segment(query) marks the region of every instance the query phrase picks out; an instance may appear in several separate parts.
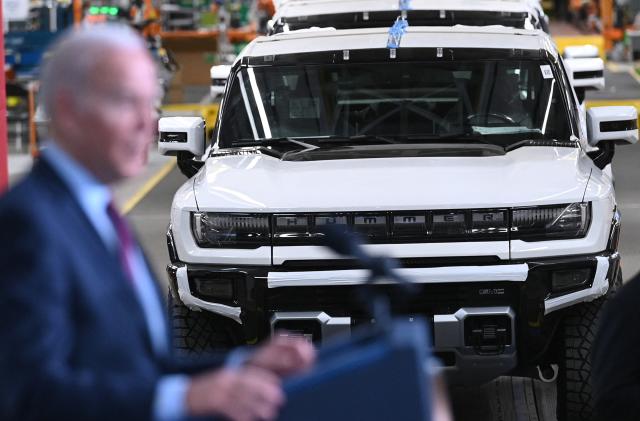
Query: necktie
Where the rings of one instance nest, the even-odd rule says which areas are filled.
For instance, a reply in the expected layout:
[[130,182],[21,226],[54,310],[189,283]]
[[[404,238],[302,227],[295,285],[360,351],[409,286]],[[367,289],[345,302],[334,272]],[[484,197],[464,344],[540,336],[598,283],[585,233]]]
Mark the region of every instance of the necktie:
[[107,207],[107,214],[113,225],[117,234],[119,245],[119,256],[123,271],[129,281],[142,308],[147,326],[147,330],[151,343],[152,348],[159,354],[165,354],[168,349],[167,334],[161,301],[155,290],[153,279],[135,266],[137,259],[136,240],[126,220],[118,211],[112,201]]
[[107,207],[107,213],[116,231],[119,242],[118,252],[123,270],[129,281],[133,282],[133,260],[135,240],[126,220],[120,215],[112,200]]

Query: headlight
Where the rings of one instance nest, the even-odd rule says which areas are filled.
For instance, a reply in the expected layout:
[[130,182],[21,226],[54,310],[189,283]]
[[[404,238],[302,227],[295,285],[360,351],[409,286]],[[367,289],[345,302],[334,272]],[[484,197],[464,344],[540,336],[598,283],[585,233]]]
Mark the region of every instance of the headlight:
[[512,214],[512,231],[511,238],[529,241],[572,239],[582,238],[586,236],[591,222],[591,207],[590,203],[572,203],[572,204],[553,206],[545,206],[513,209]]
[[192,229],[194,237],[199,247],[208,248],[258,248],[258,247],[271,244],[270,215],[252,214],[224,214],[196,212],[192,214]]

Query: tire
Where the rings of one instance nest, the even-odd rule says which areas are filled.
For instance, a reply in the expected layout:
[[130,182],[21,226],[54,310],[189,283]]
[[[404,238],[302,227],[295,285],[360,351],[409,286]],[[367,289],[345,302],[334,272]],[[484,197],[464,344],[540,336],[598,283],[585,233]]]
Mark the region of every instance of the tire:
[[560,368],[557,384],[557,415],[559,421],[587,421],[593,419],[593,403],[591,383],[591,350],[599,324],[602,307],[617,291],[622,284],[622,275],[619,269],[615,280],[605,296],[593,301],[574,306],[566,314],[563,321],[559,364]]
[[200,356],[222,350],[227,350],[241,344],[242,333],[240,327],[233,321],[205,310],[199,311],[193,311],[174,299],[169,292],[168,303],[168,310],[171,328],[173,346],[178,356]]

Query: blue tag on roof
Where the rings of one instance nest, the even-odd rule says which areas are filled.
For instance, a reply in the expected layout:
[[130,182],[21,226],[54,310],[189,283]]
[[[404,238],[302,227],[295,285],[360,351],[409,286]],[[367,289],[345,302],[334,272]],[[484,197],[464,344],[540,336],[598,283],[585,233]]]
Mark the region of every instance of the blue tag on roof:
[[388,39],[387,48],[394,49],[399,48],[402,37],[405,33],[406,29],[409,25],[407,20],[403,19],[397,19],[394,24],[389,30],[389,35]]
[[399,0],[399,9],[402,10],[409,10],[410,8],[410,4],[411,0]]

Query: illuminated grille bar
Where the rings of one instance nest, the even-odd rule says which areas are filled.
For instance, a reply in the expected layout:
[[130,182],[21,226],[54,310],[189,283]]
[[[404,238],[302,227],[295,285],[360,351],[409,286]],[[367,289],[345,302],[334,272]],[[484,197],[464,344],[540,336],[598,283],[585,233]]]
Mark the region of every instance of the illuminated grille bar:
[[[486,210],[424,211],[374,212],[330,214],[307,214],[303,216],[292,214],[282,215],[274,214],[274,246],[313,244],[319,244],[322,237],[322,227],[329,224],[336,224],[357,232],[369,243],[401,243],[458,241],[463,240],[475,241],[486,240],[493,241],[508,240],[508,210],[504,209]],[[285,225],[285,221],[302,219],[309,222],[293,229]]]
[[479,241],[507,241],[511,240],[536,241],[583,238],[587,234],[591,220],[591,203],[572,203],[560,205],[507,209],[484,209],[353,212],[319,213],[247,214],[232,213],[192,212],[192,229],[195,240],[199,247],[210,248],[256,248],[264,246],[315,245],[322,243],[323,228],[328,225],[342,226],[345,231],[357,231],[367,243],[413,243]]

